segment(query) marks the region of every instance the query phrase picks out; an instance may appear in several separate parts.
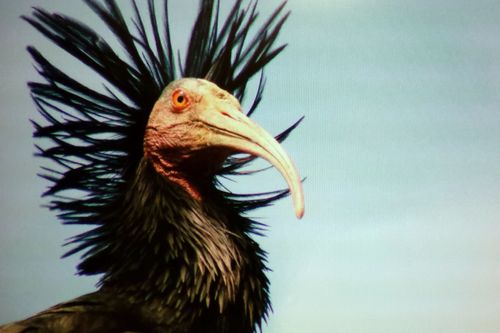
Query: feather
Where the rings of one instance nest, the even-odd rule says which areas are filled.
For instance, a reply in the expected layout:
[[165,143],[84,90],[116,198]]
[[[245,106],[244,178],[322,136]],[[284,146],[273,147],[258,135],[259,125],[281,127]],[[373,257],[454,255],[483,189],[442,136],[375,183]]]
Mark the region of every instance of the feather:
[[[100,291],[78,298],[111,312],[100,319],[115,320],[115,306],[140,314],[133,327],[149,331],[151,322],[173,331],[180,331],[176,323],[193,321],[192,327],[185,331],[206,332],[207,324],[216,332],[253,332],[267,317],[270,305],[265,254],[248,235],[261,233],[265,225],[242,216],[244,212],[267,205],[289,194],[287,190],[248,194],[234,194],[219,183],[222,177],[255,173],[242,171],[255,157],[229,157],[213,179],[211,204],[227,208],[223,213],[213,210],[211,206],[192,202],[166,185],[144,160],[143,143],[146,126],[152,109],[165,87],[180,77],[206,78],[231,93],[240,100],[244,99],[250,81],[258,75],[258,87],[247,115],[253,115],[262,99],[265,83],[263,70],[287,45],[276,45],[278,35],[289,15],[283,2],[258,28],[257,0],[244,7],[243,0],[236,0],[225,19],[219,18],[219,1],[202,0],[183,61],[172,42],[167,0],[163,2],[163,15],[158,15],[154,0],[148,0],[146,8],[141,10],[135,0],[131,2],[133,17],[127,21],[115,0],[84,0],[105,24],[121,47],[117,50],[94,30],[76,19],[37,8],[25,20],[46,37],[101,78],[104,83],[103,92],[85,85],[59,68],[34,47],[27,47],[42,81],[28,83],[35,105],[45,122],[33,122],[38,155],[53,163],[42,168],[41,176],[51,183],[44,195],[50,197],[49,209],[56,210],[62,223],[91,225],[95,228],[69,239],[66,245],[74,246],[64,255],[81,254],[78,272],[85,275],[102,274]],[[67,311],[75,318],[88,318],[71,301],[50,309],[33,318],[37,322],[51,314]],[[300,122],[302,118],[275,137],[281,143]]]
[[[60,167],[43,169],[42,176],[53,183],[45,194],[52,196],[50,208],[59,211],[62,222],[70,224],[100,223],[102,212],[116,201],[125,184],[130,182],[142,156],[142,138],[150,110],[165,86],[175,78],[178,71],[184,76],[209,78],[241,99],[245,94],[245,89],[252,77],[264,68],[286,45],[273,47],[279,32],[288,15],[284,10],[284,3],[277,8],[257,31],[249,43],[248,38],[255,29],[257,14],[255,1],[243,9],[241,0],[235,2],[223,24],[219,29],[219,5],[210,0],[203,0],[193,29],[184,63],[178,63],[174,56],[167,2],[164,7],[165,22],[160,24],[153,0],[149,2],[144,16],[133,1],[135,31],[131,31],[116,2],[107,0],[102,3],[95,0],[85,0],[87,4],[106,24],[120,43],[127,57],[121,58],[99,34],[81,22],[63,15],[50,13],[38,8],[33,10],[33,15],[22,17],[45,36],[102,77],[109,94],[102,93],[65,74],[33,47],[27,47],[44,82],[29,82],[33,99],[46,124],[35,123],[35,137],[49,139],[53,144],[40,149],[38,154],[55,162]],[[255,195],[252,201],[225,191],[235,206],[243,211],[265,206],[284,196],[286,192],[276,196]],[[219,176],[235,174],[254,158],[229,158]],[[261,73],[258,90],[249,114],[253,113],[261,99],[265,82]],[[298,123],[276,136],[281,142]],[[58,193],[74,191],[85,195],[57,197]],[[152,34],[147,33],[144,22],[149,19]],[[116,91],[126,98],[110,93]]]

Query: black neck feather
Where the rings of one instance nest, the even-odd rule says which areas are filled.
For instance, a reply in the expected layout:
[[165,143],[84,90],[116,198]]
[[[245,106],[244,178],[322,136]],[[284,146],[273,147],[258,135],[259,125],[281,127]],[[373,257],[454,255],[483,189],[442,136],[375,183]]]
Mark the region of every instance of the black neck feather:
[[219,325],[239,322],[250,329],[254,322],[260,323],[269,310],[268,281],[265,275],[265,254],[251,237],[254,222],[240,216],[214,187],[205,189],[203,202],[193,199],[180,187],[157,174],[149,163],[142,159],[134,179],[109,214],[103,214],[106,221],[93,230],[77,237],[84,247],[89,249],[78,270],[84,274],[104,273],[101,282],[103,290],[112,290],[131,297],[137,302],[145,304],[152,303],[157,310],[159,304],[169,313],[168,320],[173,319],[172,312],[179,316],[185,316],[187,312],[193,315],[192,321],[196,322],[197,314],[218,313]]

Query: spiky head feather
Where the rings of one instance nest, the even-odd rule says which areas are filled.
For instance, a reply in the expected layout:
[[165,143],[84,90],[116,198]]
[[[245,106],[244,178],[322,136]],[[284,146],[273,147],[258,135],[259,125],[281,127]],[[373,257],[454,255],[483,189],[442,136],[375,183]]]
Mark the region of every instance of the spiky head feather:
[[[49,13],[41,9],[34,9],[33,16],[24,18],[49,39],[101,76],[106,82],[106,94],[84,85],[55,66],[33,47],[27,47],[37,65],[37,70],[46,82],[29,82],[34,102],[47,123],[43,125],[35,122],[35,137],[51,139],[52,146],[39,148],[39,155],[56,162],[59,168],[45,168],[42,176],[53,183],[45,194],[52,197],[50,208],[60,212],[59,218],[66,224],[100,224],[102,220],[100,215],[114,205],[124,185],[131,181],[143,154],[143,134],[151,109],[164,87],[179,76],[207,78],[232,93],[240,100],[245,96],[245,90],[252,77],[261,72],[258,90],[248,114],[253,114],[262,97],[264,82],[262,70],[286,46],[273,47],[279,32],[288,15],[284,10],[285,2],[277,8],[249,40],[257,18],[256,1],[243,8],[241,0],[236,1],[224,22],[220,24],[218,3],[211,0],[203,0],[191,35],[184,63],[177,61],[171,39],[171,29],[168,18],[167,0],[164,4],[164,24],[160,23],[153,0],[149,0],[146,14],[142,15],[135,1],[131,2],[134,10],[133,29],[129,27],[116,2],[107,0],[102,3],[95,0],[85,0],[91,9],[99,15],[120,43],[127,57],[120,57],[100,35],[81,22],[66,16]],[[261,198],[224,192],[228,199],[242,211],[266,205],[286,194],[285,190]],[[239,169],[251,161],[253,157],[228,159],[218,175],[237,174]],[[276,137],[280,142],[297,126],[298,122]],[[83,192],[84,196],[65,196],[72,190]]]
[[[146,125],[153,106],[165,87],[179,77],[207,78],[242,101],[251,78],[260,74],[258,88],[252,104],[247,113],[251,115],[261,100],[264,86],[263,68],[283,50],[285,45],[274,47],[279,32],[288,16],[284,9],[285,3],[281,4],[259,28],[255,28],[257,16],[256,2],[252,1],[244,8],[242,0],[235,1],[226,19],[221,22],[219,16],[219,3],[212,0],[202,0],[183,62],[172,46],[167,1],[164,2],[162,24],[153,0],[147,0],[147,9],[143,14],[132,0],[133,18],[130,23],[124,18],[115,0],[84,0],[87,4],[104,22],[121,46],[120,52],[116,51],[97,32],[75,19],[59,14],[53,14],[38,8],[24,19],[49,39],[96,73],[105,81],[106,93],[80,83],[78,78],[66,74],[33,47],[27,47],[44,82],[29,82],[33,100],[46,123],[34,122],[36,138],[51,140],[48,146],[38,147],[38,154],[56,163],[56,167],[45,167],[42,176],[52,182],[45,195],[51,197],[50,208],[59,212],[59,217],[63,223],[96,225],[94,229],[77,236],[69,242],[76,245],[67,255],[85,250],[79,269],[80,274],[106,273],[101,282],[111,281],[120,275],[122,263],[114,261],[109,233],[116,220],[131,217],[124,214],[123,203],[129,191],[137,186],[137,175],[143,168],[143,139]],[[216,200],[231,207],[231,211],[240,213],[266,205],[288,194],[286,190],[260,194],[234,194],[220,186],[214,187]],[[267,280],[264,275],[265,266],[253,267],[264,285],[258,306],[259,311],[247,305],[245,312],[255,311],[253,321],[265,316],[269,306]],[[229,157],[216,176],[234,175],[255,158],[249,157]],[[259,224],[249,219],[242,219],[241,233],[254,233],[259,231]],[[301,119],[276,137],[278,141],[284,140]],[[265,262],[265,253],[256,247],[251,249],[258,258],[257,262]],[[245,301],[254,286],[251,280],[241,296]],[[170,285],[166,282],[160,289]],[[214,186],[219,183],[214,177]],[[140,226],[147,229],[148,223]],[[152,197],[144,200],[158,200]]]

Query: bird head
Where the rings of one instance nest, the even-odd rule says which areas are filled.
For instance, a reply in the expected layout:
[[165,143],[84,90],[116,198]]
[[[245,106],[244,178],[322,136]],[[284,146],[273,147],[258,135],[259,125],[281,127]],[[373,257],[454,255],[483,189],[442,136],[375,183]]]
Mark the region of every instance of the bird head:
[[232,154],[245,153],[264,158],[280,171],[287,183],[294,203],[296,216],[301,219],[304,211],[304,201],[300,176],[292,161],[276,139],[244,114],[240,104],[235,97],[212,82],[203,79],[185,78],[171,82],[164,90],[154,106],[147,124],[144,139],[144,154],[158,173],[181,186],[195,199],[201,200],[201,193],[193,179],[209,179],[222,165],[225,159]]

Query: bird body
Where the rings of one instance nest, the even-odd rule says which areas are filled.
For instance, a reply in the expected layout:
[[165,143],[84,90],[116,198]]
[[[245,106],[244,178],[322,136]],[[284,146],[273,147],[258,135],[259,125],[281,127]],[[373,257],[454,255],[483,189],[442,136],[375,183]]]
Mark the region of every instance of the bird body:
[[[288,183],[298,218],[304,210],[300,178],[290,159],[279,144],[298,123],[274,138],[245,115],[238,100],[231,92],[208,80],[191,77],[167,80],[171,72],[148,71],[146,66],[136,87],[157,89],[158,94],[135,95],[130,90],[128,96],[136,106],[128,106],[116,97],[97,94],[62,74],[35,50],[30,50],[48,84],[31,83],[31,87],[38,109],[50,123],[46,127],[35,124],[37,136],[51,138],[56,146],[41,150],[41,155],[53,159],[65,168],[65,172],[50,171],[45,177],[53,182],[49,196],[69,188],[87,191],[86,199],[55,197],[52,208],[62,211],[60,218],[66,223],[95,224],[94,228],[73,238],[70,243],[76,245],[67,255],[83,251],[82,260],[78,267],[80,274],[102,274],[97,291],[57,305],[22,321],[0,327],[0,332],[249,332],[255,332],[266,318],[271,307],[265,253],[251,236],[261,231],[262,225],[244,215],[245,211],[267,204],[288,193],[282,190],[268,197],[246,201],[231,193],[220,189],[217,176],[233,172],[256,157],[262,157],[277,167]],[[255,71],[237,75],[236,70],[245,63],[235,64],[228,56],[238,44],[234,44],[242,23],[237,17],[228,19],[234,31],[225,33],[230,43],[224,50],[212,49],[214,60],[209,66],[194,66],[207,78],[213,79],[242,97],[246,83]],[[55,42],[64,43],[58,36],[66,34],[59,16],[37,10],[35,19],[26,19]],[[122,29],[121,17],[114,1],[106,1],[107,10],[95,1],[87,1],[114,30]],[[197,47],[199,30],[210,18],[213,1],[202,1],[191,41],[191,48]],[[82,40],[72,34],[66,47],[83,60],[89,58],[73,48]],[[249,50],[261,43],[266,45],[263,56],[268,62],[272,42],[262,35]],[[109,81],[124,89],[113,77],[121,74],[114,69],[102,70]],[[102,55],[97,50],[93,58],[109,61],[112,57],[104,46]],[[120,133],[114,140],[94,137],[102,128],[102,133]],[[257,58],[249,57],[246,68],[261,68],[267,62],[256,64]],[[66,20],[75,29],[93,36],[92,32],[78,23]],[[171,59],[163,54],[152,56],[158,63],[169,64]],[[60,101],[73,110],[73,114],[53,105],[50,101]],[[84,143],[79,146],[70,144],[73,135]],[[230,157],[236,153],[247,153],[252,157],[238,158]],[[63,113],[68,120],[62,122],[53,115]],[[153,81],[169,83],[161,90]],[[133,77],[128,77],[128,88],[133,87]],[[123,39],[128,35],[123,32],[116,34]],[[86,51],[91,45],[78,45]],[[150,14],[155,17],[151,1]]]

